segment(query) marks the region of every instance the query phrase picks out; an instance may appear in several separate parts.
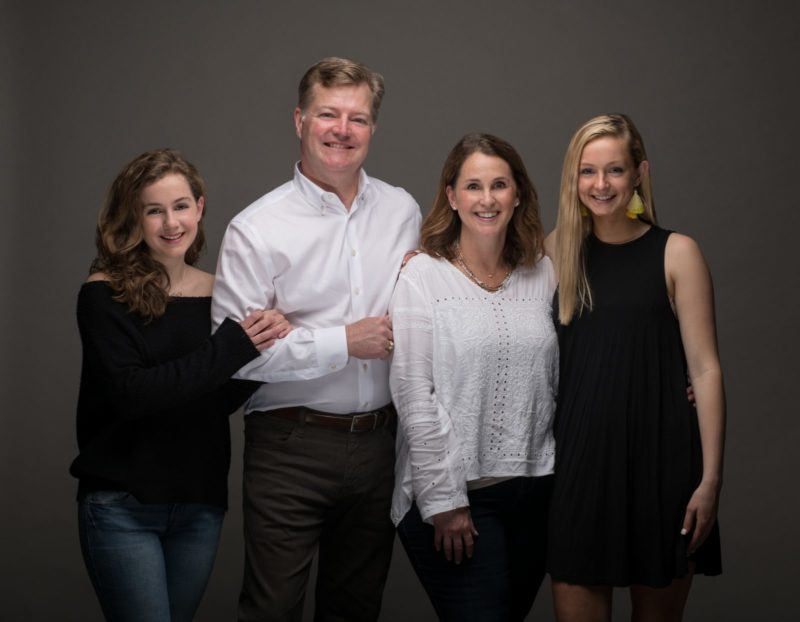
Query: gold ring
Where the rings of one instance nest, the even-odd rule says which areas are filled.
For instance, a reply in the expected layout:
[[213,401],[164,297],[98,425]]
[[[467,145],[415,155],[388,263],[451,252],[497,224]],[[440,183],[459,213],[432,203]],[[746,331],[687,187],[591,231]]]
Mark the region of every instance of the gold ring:
[[387,352],[392,352],[394,348],[394,341],[390,339],[389,339],[385,348]]

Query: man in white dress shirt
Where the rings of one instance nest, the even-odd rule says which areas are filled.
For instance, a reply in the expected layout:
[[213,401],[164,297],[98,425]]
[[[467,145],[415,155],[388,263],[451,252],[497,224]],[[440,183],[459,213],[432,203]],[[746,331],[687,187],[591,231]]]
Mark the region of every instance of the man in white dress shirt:
[[421,214],[409,193],[366,175],[363,168],[384,91],[382,77],[363,65],[344,59],[326,58],[309,69],[300,82],[299,103],[293,114],[301,152],[293,179],[254,202],[231,221],[221,247],[211,310],[215,327],[226,317],[241,319],[254,309],[277,308],[290,320],[295,329],[239,372],[238,377],[265,382],[246,405],[244,473],[245,573],[239,604],[239,620],[300,620],[312,557],[319,548],[315,620],[377,620],[395,532],[388,516],[393,486],[395,412],[390,400],[388,358],[393,347],[391,320],[386,312],[404,253],[417,247]]

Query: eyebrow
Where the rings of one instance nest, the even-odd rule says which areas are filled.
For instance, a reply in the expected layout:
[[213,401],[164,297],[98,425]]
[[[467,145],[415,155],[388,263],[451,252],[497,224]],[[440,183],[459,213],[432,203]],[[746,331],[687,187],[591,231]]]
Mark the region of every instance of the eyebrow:
[[[319,105],[316,111],[319,112],[328,111],[343,114],[342,109],[332,105]],[[354,111],[348,114],[352,116],[358,115],[359,116],[365,116],[371,119],[372,116],[370,111],[366,110],[362,111]]]
[[[157,202],[153,202],[144,204],[144,208],[151,207],[160,207],[164,204]],[[177,199],[172,202],[173,205],[180,202],[184,201],[188,201],[191,199],[187,196],[183,197],[181,197]]]
[[[512,178],[508,176],[499,176],[494,178],[490,181],[500,181],[498,180],[508,181]],[[467,182],[475,182],[475,181],[479,182],[482,180],[479,178],[466,178],[462,181]]]

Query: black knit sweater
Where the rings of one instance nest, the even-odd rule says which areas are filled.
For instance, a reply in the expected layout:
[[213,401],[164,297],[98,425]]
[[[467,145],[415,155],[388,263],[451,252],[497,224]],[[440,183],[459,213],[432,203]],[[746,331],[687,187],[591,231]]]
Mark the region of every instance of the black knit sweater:
[[179,298],[171,299],[163,316],[148,323],[143,318],[112,298],[113,291],[107,282],[100,281],[83,284],[78,297],[77,317],[83,348],[83,357],[77,415],[78,455],[69,471],[80,479],[78,497],[95,490],[125,490],[142,503],[203,503],[227,508],[227,477],[230,461],[230,435],[228,418],[253,392],[260,383],[229,379],[238,369],[259,355],[239,324],[228,319],[210,336],[210,297]]

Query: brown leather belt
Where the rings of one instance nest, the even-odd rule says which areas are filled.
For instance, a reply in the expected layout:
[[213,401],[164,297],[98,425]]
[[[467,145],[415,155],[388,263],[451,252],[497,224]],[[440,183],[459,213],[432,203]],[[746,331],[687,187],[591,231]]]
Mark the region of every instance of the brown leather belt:
[[275,409],[267,411],[256,411],[256,414],[261,414],[288,419],[314,426],[332,429],[352,433],[366,432],[388,427],[394,422],[396,415],[394,404],[388,404],[387,406],[371,411],[357,413],[341,414],[328,413],[301,406]]

